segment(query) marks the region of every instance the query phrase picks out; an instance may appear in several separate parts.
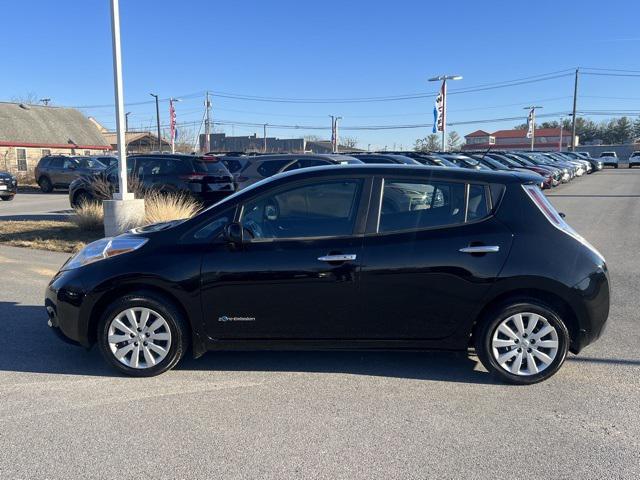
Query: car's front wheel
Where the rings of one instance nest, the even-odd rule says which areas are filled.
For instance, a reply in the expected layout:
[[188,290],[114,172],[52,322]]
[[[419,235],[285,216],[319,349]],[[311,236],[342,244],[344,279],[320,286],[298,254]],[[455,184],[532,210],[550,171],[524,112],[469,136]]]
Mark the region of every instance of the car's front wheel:
[[564,362],[568,351],[570,340],[568,329],[558,313],[551,307],[532,299],[515,303],[505,304],[490,313],[480,327],[475,339],[477,354],[483,364],[489,371],[505,381],[516,384],[533,384],[547,379],[558,371]]
[[107,362],[121,372],[128,375],[146,377],[158,375],[174,367],[180,360],[188,348],[189,336],[185,321],[177,308],[151,293],[142,292],[125,296],[111,304],[102,317],[97,333],[100,350]]

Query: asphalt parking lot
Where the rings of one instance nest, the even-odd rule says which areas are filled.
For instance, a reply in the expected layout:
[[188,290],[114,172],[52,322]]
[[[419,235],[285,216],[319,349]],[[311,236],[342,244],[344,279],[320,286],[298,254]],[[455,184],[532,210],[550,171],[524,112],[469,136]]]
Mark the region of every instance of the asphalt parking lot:
[[69,205],[68,192],[64,191],[57,191],[47,194],[37,191],[19,192],[11,202],[0,202],[0,221],[5,220],[50,220],[63,219],[73,211]]
[[461,354],[378,352],[312,352],[210,353],[198,361],[187,359],[176,369],[153,379],[122,378],[105,366],[96,349],[88,351],[62,343],[48,331],[42,301],[44,286],[67,255],[0,246],[0,268],[3,272],[0,293],[0,478],[284,478],[630,478],[640,478],[640,313],[638,306],[640,279],[640,170],[605,170],[554,189],[548,195],[570,224],[606,256],[612,278],[612,310],[605,336],[577,356],[571,355],[562,370],[548,381],[525,388],[497,384],[474,359]]

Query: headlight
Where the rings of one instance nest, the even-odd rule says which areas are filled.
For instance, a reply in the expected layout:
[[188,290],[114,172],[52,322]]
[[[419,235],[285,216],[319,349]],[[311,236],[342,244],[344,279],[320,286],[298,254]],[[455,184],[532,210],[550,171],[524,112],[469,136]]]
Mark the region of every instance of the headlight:
[[75,255],[63,266],[62,270],[70,270],[111,257],[131,252],[138,249],[144,245],[149,239],[141,237],[114,237],[112,238],[106,238],[92,242]]

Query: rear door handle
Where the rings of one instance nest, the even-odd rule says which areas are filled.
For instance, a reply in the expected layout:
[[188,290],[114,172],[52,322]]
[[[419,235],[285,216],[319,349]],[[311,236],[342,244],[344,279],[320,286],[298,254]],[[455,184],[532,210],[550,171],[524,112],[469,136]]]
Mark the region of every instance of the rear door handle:
[[460,252],[465,253],[475,254],[480,253],[492,253],[499,252],[500,248],[499,246],[486,246],[482,245],[480,246],[472,246],[466,247],[459,249]]
[[327,262],[340,262],[351,261],[356,260],[356,254],[337,254],[335,255],[329,255],[318,257],[319,262],[320,261]]

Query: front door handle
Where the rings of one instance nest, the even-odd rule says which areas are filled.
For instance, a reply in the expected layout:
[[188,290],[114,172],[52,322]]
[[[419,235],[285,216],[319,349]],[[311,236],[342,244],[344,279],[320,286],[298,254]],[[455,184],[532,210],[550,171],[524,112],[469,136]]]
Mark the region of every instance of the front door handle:
[[318,257],[319,262],[320,261],[327,262],[340,262],[351,261],[356,260],[356,254],[337,254],[335,255],[329,255]]
[[494,253],[499,252],[500,248],[499,246],[490,246],[481,245],[477,246],[470,246],[459,249],[460,252],[465,253],[475,254],[482,253]]

